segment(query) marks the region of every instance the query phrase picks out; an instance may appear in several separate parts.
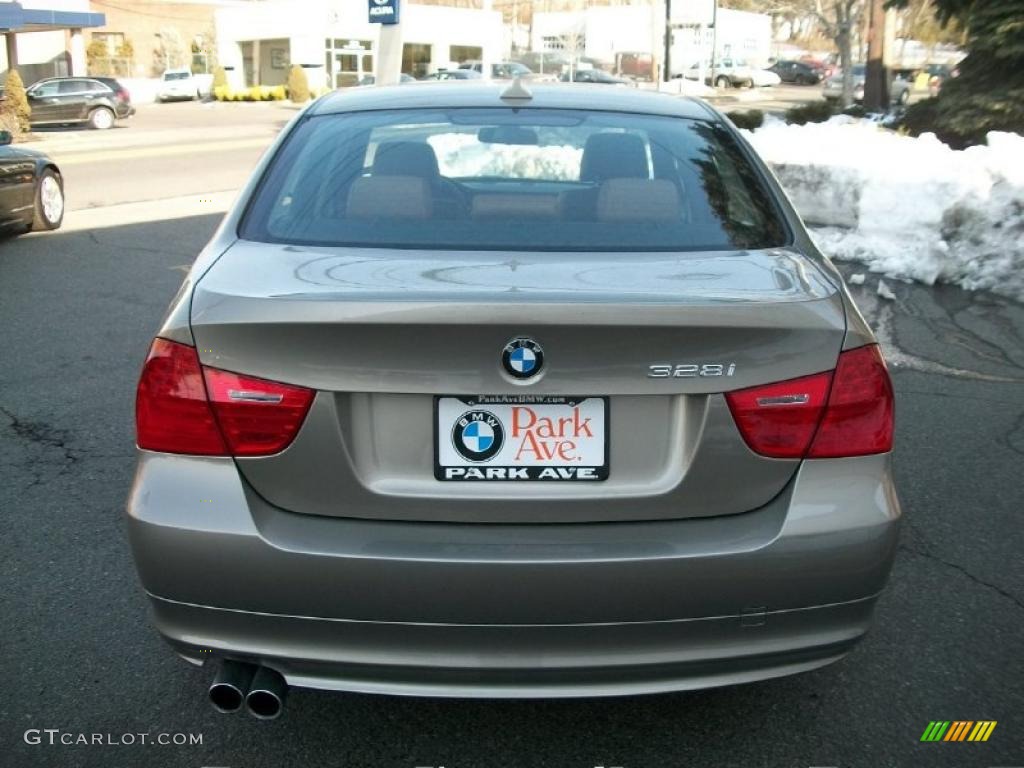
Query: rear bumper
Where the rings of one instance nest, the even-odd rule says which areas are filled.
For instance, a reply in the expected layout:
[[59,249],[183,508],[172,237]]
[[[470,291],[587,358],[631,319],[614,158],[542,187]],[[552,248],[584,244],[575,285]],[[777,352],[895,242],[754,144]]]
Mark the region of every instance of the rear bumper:
[[154,619],[160,632],[181,655],[197,664],[214,654],[264,664],[278,670],[292,686],[381,694],[511,698],[627,695],[708,688],[766,679],[811,670],[840,659],[862,637],[870,622],[874,598],[844,604],[772,613],[758,618],[720,617],[644,623],[549,625],[472,625],[357,622],[223,610],[153,598]]
[[500,697],[606,695],[700,688],[766,678],[810,669],[840,658],[868,629],[875,598],[884,586],[894,556],[900,514],[886,456],[804,463],[791,485],[771,503],[753,512],[725,517],[639,523],[512,525],[390,522],[295,515],[269,506],[245,485],[231,461],[143,453],[128,507],[128,527],[141,579],[152,600],[157,628],[180,654],[197,662],[213,655],[257,661],[276,668],[292,685],[388,693]]

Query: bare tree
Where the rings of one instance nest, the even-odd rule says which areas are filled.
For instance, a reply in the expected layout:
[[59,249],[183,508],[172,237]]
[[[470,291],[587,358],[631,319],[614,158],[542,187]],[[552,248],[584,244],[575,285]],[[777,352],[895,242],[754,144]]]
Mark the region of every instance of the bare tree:
[[852,48],[853,32],[863,17],[865,4],[864,0],[804,0],[811,6],[810,10],[826,35],[835,41],[839,52],[842,75],[842,107],[849,107],[853,102],[853,77],[852,73],[853,53]]
[[180,35],[176,27],[161,27],[159,32],[155,34],[157,44],[154,50],[154,68],[158,73],[170,68],[184,67],[185,62],[185,48]]
[[569,77],[570,81],[574,80],[575,71],[577,67],[579,57],[584,53],[585,45],[585,25],[582,19],[559,36],[559,42],[569,61]]

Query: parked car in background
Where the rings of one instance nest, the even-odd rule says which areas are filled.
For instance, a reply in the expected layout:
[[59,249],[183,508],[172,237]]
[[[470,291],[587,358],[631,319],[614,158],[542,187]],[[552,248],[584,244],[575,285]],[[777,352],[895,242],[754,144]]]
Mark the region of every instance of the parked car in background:
[[[636,86],[636,82],[626,78],[614,75],[599,69],[578,69],[573,72],[571,80],[575,82],[613,85]],[[561,76],[561,81],[566,82],[570,82],[570,74],[567,72]]]
[[[904,105],[908,102],[912,85],[911,81],[898,77],[893,77],[890,84],[890,99],[893,104]],[[853,66],[851,70],[853,77],[853,93],[854,103],[863,104],[866,74],[866,66],[861,64]],[[843,78],[841,71],[826,80],[823,92],[824,97],[830,101],[838,101],[842,98]]]
[[61,225],[64,212],[64,197],[62,176],[57,166],[49,156],[40,151],[12,145],[12,134],[8,131],[0,129],[0,232],[7,234],[18,234],[32,230],[40,231],[57,229]]
[[820,59],[809,56],[804,56],[799,59],[799,63],[809,66],[821,74],[823,80],[834,75],[838,68],[830,56],[824,59]]
[[652,81],[657,79],[656,63],[652,54],[644,52],[618,52],[615,56],[614,70],[622,76],[644,81]]
[[[512,61],[504,61],[491,64],[491,79],[512,79],[517,77],[528,78],[533,75],[533,71],[528,67],[520,62]],[[482,74],[482,62],[475,60],[471,60],[460,64],[459,68],[471,70]]]
[[84,123],[95,129],[108,129],[114,126],[116,120],[125,119],[135,114],[129,92],[120,82],[113,78],[101,77],[60,77],[44,79],[35,83],[26,90],[31,110],[31,122],[33,126],[46,125]]
[[439,81],[454,80],[465,80],[480,79],[482,76],[477,70],[456,68],[457,69],[440,69],[426,76],[423,80],[435,80]]
[[198,99],[202,97],[201,86],[189,68],[185,68],[179,69],[169,69],[163,73],[156,97],[157,102],[186,99],[187,100]]
[[768,70],[776,74],[782,82],[805,85],[816,85],[824,79],[824,75],[821,70],[806,62],[791,60],[776,61]]
[[[780,83],[780,78],[773,72],[751,66],[743,59],[725,58],[716,65],[713,72],[710,64],[703,65],[705,83],[719,88],[736,87],[759,87],[776,85]],[[701,65],[697,62],[684,72],[684,78],[694,80],[699,80],[700,76]]]
[[[358,86],[367,86],[375,84],[375,75],[371,74],[366,74],[358,82]],[[417,82],[416,78],[406,73],[400,73],[399,83],[404,83]]]
[[945,82],[949,79],[955,77],[959,74],[958,70],[951,68],[947,65],[943,64],[930,64],[924,69],[927,76],[927,86],[930,96],[937,96]]

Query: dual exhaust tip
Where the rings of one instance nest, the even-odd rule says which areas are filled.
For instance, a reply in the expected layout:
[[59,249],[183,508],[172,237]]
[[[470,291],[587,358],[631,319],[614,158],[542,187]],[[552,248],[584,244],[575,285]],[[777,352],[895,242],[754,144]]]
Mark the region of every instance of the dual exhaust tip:
[[226,659],[221,665],[216,676],[209,689],[208,696],[213,707],[218,711],[224,713],[233,713],[239,711],[244,704],[249,713],[259,719],[268,720],[275,719],[281,714],[288,689],[287,683],[279,673],[270,668]]

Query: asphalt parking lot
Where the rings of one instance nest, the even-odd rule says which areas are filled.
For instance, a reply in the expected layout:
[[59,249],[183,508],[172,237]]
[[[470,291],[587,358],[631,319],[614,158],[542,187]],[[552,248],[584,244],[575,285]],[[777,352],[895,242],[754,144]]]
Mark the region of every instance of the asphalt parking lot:
[[[906,518],[899,555],[872,634],[844,661],[816,672],[770,682],[692,693],[622,699],[506,702],[394,698],[292,691],[282,719],[268,723],[214,713],[204,698],[210,674],[175,658],[152,631],[125,539],[121,513],[133,470],[133,402],[136,377],[149,341],[191,260],[217,225],[219,196],[206,212],[201,202],[245,176],[254,157],[218,164],[189,163],[194,127],[169,128],[182,139],[153,147],[181,146],[180,154],[118,156],[127,149],[105,148],[103,163],[152,182],[131,187],[129,198],[155,202],[69,214],[66,230],[0,242],[0,479],[3,645],[0,752],[10,766],[426,766],[646,767],[667,766],[907,766],[1024,766],[1024,682],[1019,670],[1024,643],[1024,481],[1024,306],[990,294],[888,282],[896,300],[878,299],[874,277],[855,289],[893,364],[898,413],[896,472]],[[933,719],[999,721],[987,743],[920,743],[921,732]],[[120,740],[136,733],[134,744],[49,744],[43,728]],[[201,734],[202,744],[141,744],[142,734]],[[126,195],[93,179],[81,183],[97,201],[120,202]],[[162,201],[169,189],[192,197],[172,205]],[[258,112],[269,126],[282,120],[281,112]],[[179,158],[165,170],[153,157]]]

